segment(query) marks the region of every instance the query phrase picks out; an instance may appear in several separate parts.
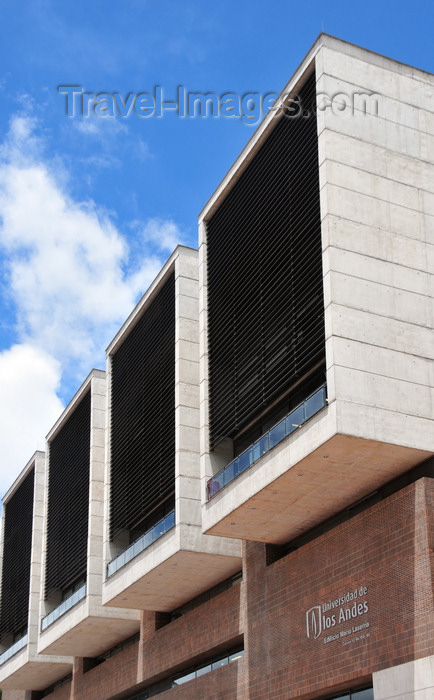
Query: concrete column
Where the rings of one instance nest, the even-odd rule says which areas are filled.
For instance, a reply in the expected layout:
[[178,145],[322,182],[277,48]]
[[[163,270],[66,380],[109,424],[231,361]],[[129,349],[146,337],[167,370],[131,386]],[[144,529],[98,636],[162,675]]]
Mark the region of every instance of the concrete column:
[[374,673],[373,678],[374,696],[375,700],[428,700],[434,697],[434,654],[432,656],[396,666]]

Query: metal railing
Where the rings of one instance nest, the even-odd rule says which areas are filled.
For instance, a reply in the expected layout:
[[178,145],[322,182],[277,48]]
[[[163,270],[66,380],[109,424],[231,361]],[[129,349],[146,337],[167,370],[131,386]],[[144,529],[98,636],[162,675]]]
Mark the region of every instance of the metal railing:
[[132,544],[121,554],[110,562],[107,566],[107,579],[128,563],[135,557],[167,532],[175,526],[175,513],[173,510]]
[[58,606],[41,620],[41,630],[43,631],[50,625],[63,615],[78,603],[86,597],[86,584],[83,584],[80,588],[75,591],[72,595],[67,598]]
[[28,634],[25,635],[3,652],[0,656],[0,665],[4,664],[6,661],[27,645],[28,641]]
[[326,391],[324,385],[317,390],[260,438],[230,463],[222,469],[207,482],[207,494],[208,500],[247,469],[259,460],[264,455],[283,440],[293,433],[317,413],[326,406]]

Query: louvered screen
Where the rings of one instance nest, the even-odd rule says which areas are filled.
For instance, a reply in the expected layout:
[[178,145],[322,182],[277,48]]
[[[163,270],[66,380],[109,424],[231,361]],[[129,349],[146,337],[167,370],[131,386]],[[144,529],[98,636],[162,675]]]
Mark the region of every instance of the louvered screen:
[[[289,117],[282,116],[231,190],[207,223],[208,258],[208,320],[210,359],[210,445],[212,450],[224,437],[231,437],[325,358],[318,160],[316,117],[313,109],[310,116]],[[315,75],[311,75],[299,93],[302,109],[310,108],[315,99]]]
[[175,280],[173,272],[112,357],[111,406],[111,500],[110,515],[111,535],[113,539],[121,530],[134,528],[165,501],[174,501],[175,461]]
[[60,430],[50,443],[48,501],[47,550],[45,592],[47,598],[55,590],[68,588],[74,581],[86,573],[89,497],[90,441],[91,394],[89,390],[74,410]]
[[33,512],[34,484],[34,469],[32,469],[4,507],[4,541],[2,583],[2,591],[0,607],[0,640],[7,635],[16,633],[27,626],[29,597]]

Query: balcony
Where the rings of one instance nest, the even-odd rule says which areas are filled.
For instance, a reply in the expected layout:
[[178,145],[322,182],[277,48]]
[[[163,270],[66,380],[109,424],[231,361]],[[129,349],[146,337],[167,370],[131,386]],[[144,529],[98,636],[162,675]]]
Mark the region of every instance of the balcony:
[[36,628],[33,624],[29,631],[0,655],[0,684],[4,691],[31,687],[37,690],[41,690],[52,684],[72,671],[72,658],[38,654],[36,646]]
[[175,526],[175,512],[172,511],[144,534],[122,553],[107,565],[107,579],[128,563],[135,557],[161,537],[167,532]]
[[41,630],[43,631],[50,625],[67,612],[79,602],[86,597],[86,583],[80,587],[80,588],[67,598],[57,607],[42,619],[41,624]]
[[297,430],[316,414],[325,407],[327,402],[325,386],[322,386],[287,415],[284,419],[279,422],[228,465],[219,471],[207,484],[207,490],[208,500],[259,460],[272,449]]
[[179,515],[171,512],[107,565],[107,577],[103,584],[103,605],[141,610],[158,610],[162,612],[169,612],[239,571],[241,567],[240,545],[238,541],[223,541],[223,547],[219,538],[207,537],[201,532],[201,528],[192,522],[179,522],[179,518],[191,516],[191,507],[185,510],[182,503],[177,505]]
[[25,635],[18,640],[18,641],[13,644],[0,655],[0,667],[13,656],[26,646],[28,642],[28,636],[26,633]]
[[40,632],[38,642],[38,653],[43,658],[47,654],[53,654],[72,657],[81,656],[91,657],[100,655],[107,647],[116,645],[139,630],[139,615],[135,611],[105,608],[100,603],[101,595],[93,581],[87,582],[42,619],[40,626]]
[[[233,461],[207,480],[206,499],[203,504],[203,529],[206,534],[278,544],[283,544],[307,531],[431,456],[432,451],[418,448],[420,430],[408,436],[410,425],[415,422],[410,415],[398,433],[391,421],[398,422],[399,413],[370,407],[363,403],[362,389],[358,398],[360,403],[339,400],[329,394],[327,403],[322,389],[313,395]],[[384,400],[392,401],[387,395]]]

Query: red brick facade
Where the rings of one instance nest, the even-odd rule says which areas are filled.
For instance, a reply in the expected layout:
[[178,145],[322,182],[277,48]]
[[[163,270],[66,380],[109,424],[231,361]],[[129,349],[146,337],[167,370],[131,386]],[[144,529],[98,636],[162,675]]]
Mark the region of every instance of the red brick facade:
[[[346,688],[369,681],[373,672],[434,653],[433,596],[433,511],[434,481],[423,479],[391,496],[267,567],[265,563],[265,545],[249,542],[246,547],[247,629],[246,638],[250,700],[262,698],[313,698],[335,689]],[[330,627],[322,630],[317,639],[307,637],[306,612],[316,606],[333,605],[337,598],[356,592],[355,598],[321,613],[322,628],[327,621]],[[340,622],[348,609],[349,620]]]
[[[231,648],[244,637],[245,658],[159,695],[162,700],[212,700],[309,699],[370,682],[373,672],[434,653],[433,595],[434,554],[434,480],[423,478],[334,528],[270,565],[266,565],[266,544],[250,542],[245,545],[243,581],[161,628],[158,614],[142,613],[141,640],[85,673],[81,659],[75,662],[73,683],[60,687],[47,700],[106,700],[127,697],[160,680],[177,674]],[[27,695],[4,691],[4,700],[30,700]]]

